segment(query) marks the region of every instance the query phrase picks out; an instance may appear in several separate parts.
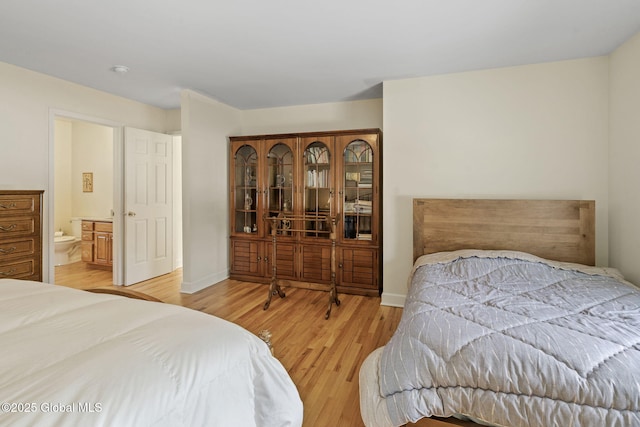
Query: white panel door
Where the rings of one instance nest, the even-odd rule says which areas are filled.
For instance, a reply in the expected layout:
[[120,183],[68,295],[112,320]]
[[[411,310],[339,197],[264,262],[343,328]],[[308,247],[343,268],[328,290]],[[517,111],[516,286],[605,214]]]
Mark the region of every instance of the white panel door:
[[124,228],[124,285],[129,285],[171,272],[172,262],[172,136],[133,128],[125,128],[124,157],[125,166],[124,181],[124,208],[125,213]]

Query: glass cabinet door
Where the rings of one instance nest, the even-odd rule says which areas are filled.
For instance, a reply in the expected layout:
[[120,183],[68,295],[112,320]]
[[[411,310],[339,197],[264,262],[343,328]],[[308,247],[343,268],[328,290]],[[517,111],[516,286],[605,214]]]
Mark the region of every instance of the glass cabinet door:
[[[332,212],[333,180],[331,164],[331,152],[326,143],[318,140],[307,145],[303,154],[304,162],[304,193],[303,198],[304,214],[311,217],[326,216],[330,216]],[[312,237],[329,239],[330,235],[330,226],[326,222],[320,221],[305,221],[304,228],[306,230],[305,237]]]
[[[268,189],[267,196],[268,216],[271,218],[293,213],[295,208],[294,187],[294,160],[292,148],[284,143],[278,142],[269,151],[267,155],[267,185]],[[283,229],[278,231],[278,235],[290,235],[286,228],[293,228],[289,220],[284,220],[277,227]],[[271,227],[270,222],[267,222],[267,234],[271,233]]]
[[234,208],[234,232],[238,233],[255,234],[258,232],[259,221],[258,214],[258,202],[259,196],[257,179],[258,175],[258,156],[255,148],[250,145],[243,145],[235,152],[234,173],[234,194],[233,198]]
[[370,144],[363,140],[357,139],[350,142],[344,149],[343,156],[342,196],[343,210],[342,226],[343,232],[342,240],[372,240],[372,220],[374,196],[373,190],[374,176],[374,153]]

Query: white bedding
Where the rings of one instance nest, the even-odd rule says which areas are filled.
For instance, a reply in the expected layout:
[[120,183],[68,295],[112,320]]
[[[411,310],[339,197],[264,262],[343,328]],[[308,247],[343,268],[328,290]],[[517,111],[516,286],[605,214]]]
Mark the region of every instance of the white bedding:
[[36,282],[2,279],[0,285],[0,426],[273,426],[300,426],[302,422],[302,404],[297,390],[285,369],[259,338],[235,324],[197,311],[178,306],[92,293]]

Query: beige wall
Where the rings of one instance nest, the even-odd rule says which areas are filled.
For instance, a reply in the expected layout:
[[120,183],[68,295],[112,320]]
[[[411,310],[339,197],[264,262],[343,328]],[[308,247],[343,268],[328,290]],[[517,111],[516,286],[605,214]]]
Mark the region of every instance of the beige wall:
[[597,264],[605,266],[608,260],[607,246],[608,138],[608,58],[587,59],[384,82],[384,89],[384,239],[384,304],[402,305],[406,294],[406,282],[412,263],[412,197],[477,198],[586,199],[596,199]]
[[[72,217],[110,217],[113,206],[113,184],[114,178],[113,143],[113,128],[83,122],[61,119],[55,119],[55,150],[54,171],[55,198],[54,231],[62,229],[67,235],[72,233],[70,221]],[[82,185],[82,176],[83,172],[92,172],[94,179],[94,192],[83,192]]]
[[[100,218],[110,217],[114,199],[114,169],[113,128],[84,122],[77,121],[72,124],[72,166],[71,187],[67,190],[72,192],[73,205],[72,210],[72,216],[89,218],[93,217]],[[81,178],[84,172],[93,172],[93,192],[83,192]],[[56,194],[56,206],[59,201]]]
[[240,111],[186,89],[181,95],[182,114],[181,125],[182,130],[183,236],[183,292],[194,292],[228,277],[229,260],[228,255],[229,240],[228,221],[228,136],[240,132]]
[[185,274],[187,288],[195,290],[224,276],[228,267],[227,188],[228,135],[235,135],[378,127],[384,129],[384,222],[385,232],[384,279],[386,304],[402,303],[406,290],[406,278],[411,265],[411,198],[418,197],[581,198],[597,201],[597,264],[616,266],[637,282],[640,278],[636,261],[639,250],[637,241],[640,200],[636,195],[639,122],[632,116],[638,109],[639,36],[635,36],[609,57],[384,82],[384,99],[241,111],[188,91],[182,94],[182,110],[163,110],[0,62],[0,101],[0,120],[5,155],[0,156],[0,189],[45,189],[45,248],[50,227],[47,223],[50,166],[49,153],[53,130],[49,129],[53,112],[66,112],[153,131],[174,132],[182,129],[183,134]]
[[56,231],[62,230],[67,234],[71,234],[71,225],[69,222],[72,216],[73,208],[73,199],[71,190],[72,180],[72,140],[72,122],[65,120],[56,120],[55,123],[55,173],[54,181],[56,198],[53,229]]
[[[53,234],[50,211],[49,196],[55,189],[49,188],[50,174],[53,178],[52,164],[48,158],[54,154],[53,143],[55,132],[53,117],[56,113],[65,112],[76,114],[88,118],[98,118],[123,125],[163,132],[167,119],[167,111],[21,68],[0,62],[0,127],[3,137],[0,143],[3,153],[0,157],[0,189],[44,189],[44,266],[48,265],[49,235]],[[49,280],[49,271],[44,267],[44,279]]]
[[306,105],[265,109],[247,110],[242,112],[242,135],[255,135],[279,133],[287,133],[313,131],[323,131],[349,129],[382,128],[382,99],[370,100]]
[[166,115],[165,132],[171,134],[180,134],[182,125],[181,124],[181,109],[173,109],[171,110],[166,110]]
[[[20,188],[47,189],[48,173],[49,116],[52,111],[66,111],[117,122],[136,127],[157,131],[164,131],[167,111],[129,100],[4,63],[0,63],[0,105],[0,127],[3,131],[3,144],[12,151],[10,156],[0,156],[0,169],[2,173],[1,185],[5,188]],[[23,165],[33,165],[28,168]]]
[[184,274],[183,291],[193,292],[228,277],[229,259],[228,203],[229,199],[228,186],[228,136],[357,128],[380,128],[382,123],[382,100],[374,100],[240,111],[191,91],[184,91],[182,96],[183,188]]
[[640,68],[640,32],[614,52],[610,59],[610,141],[609,164],[609,241],[610,265],[620,270],[628,280],[640,285],[640,165]]

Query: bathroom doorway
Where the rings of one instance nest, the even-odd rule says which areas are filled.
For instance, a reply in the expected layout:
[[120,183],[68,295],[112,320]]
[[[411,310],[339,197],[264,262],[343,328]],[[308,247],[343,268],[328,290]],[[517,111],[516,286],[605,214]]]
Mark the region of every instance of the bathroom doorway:
[[[53,221],[54,237],[54,283],[60,283],[59,277],[67,277],[72,271],[75,276],[86,274],[95,268],[101,270],[101,278],[113,282],[112,255],[113,251],[109,252],[113,240],[114,184],[114,127],[63,117],[56,117],[54,123],[54,217]],[[94,242],[87,239],[94,237],[94,224],[98,224],[105,231],[99,235],[111,238],[104,240],[107,251],[99,260],[104,262],[95,262]],[[108,226],[111,231],[111,236],[106,232]]]
[[[57,276],[66,277],[70,274],[75,277],[86,275],[88,284],[97,274],[104,280],[107,274],[110,282],[117,285],[123,284],[124,268],[122,253],[124,234],[124,220],[115,213],[123,211],[122,194],[123,174],[122,149],[123,127],[116,124],[64,114],[55,114],[52,118],[52,147],[50,151],[53,185],[51,195],[49,221],[52,232],[49,254],[49,278],[52,283],[58,283]],[[102,260],[93,263],[82,261],[82,237],[81,223],[84,218],[86,228],[90,221],[101,226],[110,226],[112,231],[112,267],[100,264]],[[173,209],[173,270],[182,266],[181,154],[181,136],[172,136],[174,155],[172,192],[174,204]],[[90,238],[90,233],[85,233],[85,239]]]

